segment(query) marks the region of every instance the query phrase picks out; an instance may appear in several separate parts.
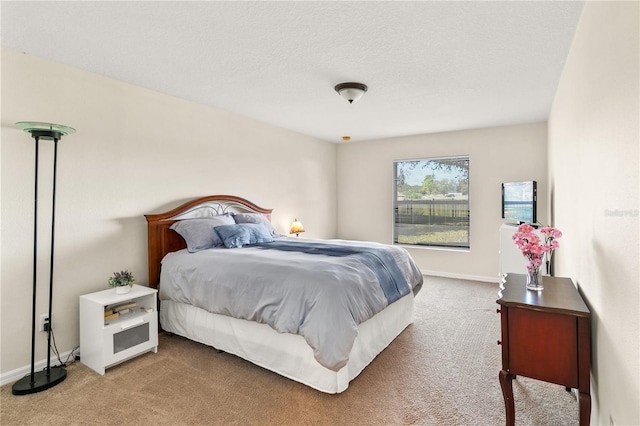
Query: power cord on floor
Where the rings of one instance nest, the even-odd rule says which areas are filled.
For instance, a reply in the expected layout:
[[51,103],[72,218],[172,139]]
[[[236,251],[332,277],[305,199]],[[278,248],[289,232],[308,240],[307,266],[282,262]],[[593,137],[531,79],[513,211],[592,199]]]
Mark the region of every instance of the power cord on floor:
[[66,367],[72,364],[79,359],[79,355],[75,355],[75,351],[79,350],[79,346],[75,347],[67,356],[67,357],[63,363],[59,353],[55,339],[55,335],[54,334],[52,326],[50,329],[51,337],[51,344],[50,349],[55,355],[58,361],[59,365]]

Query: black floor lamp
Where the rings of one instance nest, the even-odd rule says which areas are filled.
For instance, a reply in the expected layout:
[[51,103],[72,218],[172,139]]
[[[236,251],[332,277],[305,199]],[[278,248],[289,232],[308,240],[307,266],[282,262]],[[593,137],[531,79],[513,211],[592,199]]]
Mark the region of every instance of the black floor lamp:
[[[57,156],[57,145],[62,136],[76,132],[73,128],[56,124],[36,122],[19,122],[15,125],[26,132],[30,133],[35,140],[35,187],[34,210],[34,236],[33,269],[32,323],[31,350],[31,366],[30,375],[24,377],[12,385],[12,393],[16,395],[24,395],[39,392],[51,388],[64,380],[67,374],[64,365],[51,369],[52,302],[54,255],[55,207]],[[37,274],[37,260],[38,176],[39,140],[52,140],[54,144],[52,204],[50,266],[48,315],[49,319],[47,347],[47,365],[44,371],[34,372],[35,364],[36,306]]]

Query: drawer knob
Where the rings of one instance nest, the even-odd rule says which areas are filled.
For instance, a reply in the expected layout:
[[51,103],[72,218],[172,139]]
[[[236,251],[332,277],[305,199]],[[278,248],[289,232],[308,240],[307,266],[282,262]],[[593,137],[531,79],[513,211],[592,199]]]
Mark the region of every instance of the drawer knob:
[[500,310],[502,309],[497,308],[496,311],[499,315],[502,311]]
[[502,345],[502,343],[499,339],[497,342],[497,345]]

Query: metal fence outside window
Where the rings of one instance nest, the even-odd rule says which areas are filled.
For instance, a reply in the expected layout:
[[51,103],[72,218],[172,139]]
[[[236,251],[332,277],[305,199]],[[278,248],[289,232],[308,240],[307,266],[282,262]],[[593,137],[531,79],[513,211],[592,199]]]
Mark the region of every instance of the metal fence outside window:
[[[395,201],[395,222],[394,243],[408,243],[420,245],[429,245],[455,247],[469,247],[469,199],[456,199],[441,198],[437,199],[409,200]],[[448,236],[440,239],[439,234]]]

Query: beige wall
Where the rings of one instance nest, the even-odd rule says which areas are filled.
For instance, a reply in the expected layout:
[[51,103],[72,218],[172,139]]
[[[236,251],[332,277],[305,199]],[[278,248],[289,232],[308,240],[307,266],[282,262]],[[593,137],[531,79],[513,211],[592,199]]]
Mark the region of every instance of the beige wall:
[[592,377],[593,407],[591,424],[640,425],[640,361],[639,230],[638,223],[639,167],[639,23],[639,2],[587,2],[584,9],[553,105],[549,121],[549,177],[551,192],[551,214],[554,224],[564,232],[557,258],[556,274],[573,277],[584,295],[592,312]]
[[[309,237],[330,238],[336,234],[336,145],[328,143],[219,110],[189,102],[23,54],[2,49],[1,210],[1,373],[5,373],[30,364],[30,347],[33,216],[33,138],[15,127],[14,122],[28,120],[60,123],[77,128],[77,133],[64,137],[59,146],[55,266],[55,289],[53,322],[58,348],[64,353],[79,344],[78,295],[106,288],[108,278],[114,270],[130,269],[142,284],[147,284],[147,249],[145,213],[156,213],[177,205],[177,201],[212,194],[234,194],[274,210],[273,221],[277,230],[284,233],[295,216],[304,222]],[[38,314],[47,312],[48,262],[52,143],[44,141],[41,146],[40,247]],[[36,361],[46,358],[45,333],[38,333]]]
[[453,276],[496,281],[499,273],[499,228],[502,223],[501,214],[501,183],[509,181],[537,180],[539,190],[538,221],[546,223],[547,152],[546,147],[547,130],[546,123],[530,124],[414,136],[340,145],[338,151],[338,237],[348,239],[369,240],[391,244],[393,237],[392,192],[393,160],[413,159],[459,155],[470,155],[470,251],[461,251],[407,247],[423,272],[445,276]]

